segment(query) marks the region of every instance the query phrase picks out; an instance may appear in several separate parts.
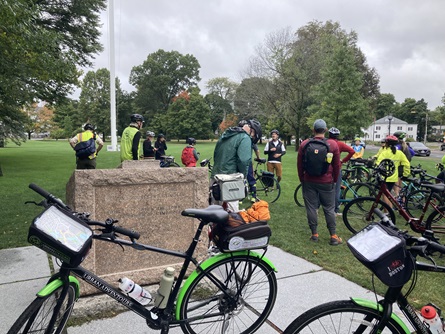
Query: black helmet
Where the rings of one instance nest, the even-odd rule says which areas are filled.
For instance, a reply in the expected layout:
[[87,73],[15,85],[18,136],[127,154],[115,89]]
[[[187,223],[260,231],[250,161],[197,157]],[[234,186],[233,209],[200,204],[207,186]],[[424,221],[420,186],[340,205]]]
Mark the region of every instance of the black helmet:
[[252,139],[253,144],[255,144],[261,139],[262,135],[262,130],[260,122],[257,120],[254,119],[247,121],[247,123],[251,128],[255,130],[255,135]]
[[89,130],[94,131],[94,126],[90,123],[86,123],[83,128],[85,129],[83,130]]
[[196,144],[196,142],[195,138],[191,137],[189,138],[187,138],[187,144],[192,145]]
[[338,138],[340,134],[340,133],[339,129],[335,128],[336,127],[331,127],[329,130],[329,137],[332,138]]
[[403,140],[406,136],[406,133],[402,131],[396,131],[394,134],[394,136],[398,138],[399,140]]
[[131,122],[135,123],[135,122],[139,121],[143,123],[144,123],[144,117],[142,115],[138,114],[133,114],[130,116]]
[[151,131],[147,131],[146,134],[146,136],[153,137],[155,136],[155,133]]
[[161,138],[165,138],[165,136],[161,133],[159,134],[158,134],[157,138],[160,139]]
[[273,134],[274,133],[278,135],[279,137],[279,131],[276,129],[273,130],[269,133]]

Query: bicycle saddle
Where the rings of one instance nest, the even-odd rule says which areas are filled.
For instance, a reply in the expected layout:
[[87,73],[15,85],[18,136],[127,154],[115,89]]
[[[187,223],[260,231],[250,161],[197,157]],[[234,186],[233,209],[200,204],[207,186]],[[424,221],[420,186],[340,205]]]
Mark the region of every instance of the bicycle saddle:
[[422,183],[421,186],[427,188],[431,189],[431,191],[440,193],[441,192],[445,191],[445,184],[442,183],[438,184],[430,184]]
[[192,208],[183,210],[181,213],[182,216],[193,217],[193,218],[202,219],[203,221],[210,222],[218,224],[227,222],[228,216],[229,216],[228,212],[223,209],[221,205],[211,205],[204,209],[196,209]]

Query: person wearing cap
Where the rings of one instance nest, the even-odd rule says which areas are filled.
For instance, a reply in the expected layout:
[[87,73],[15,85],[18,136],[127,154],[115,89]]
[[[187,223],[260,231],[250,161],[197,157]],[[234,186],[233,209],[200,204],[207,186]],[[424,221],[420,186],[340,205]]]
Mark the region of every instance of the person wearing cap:
[[155,157],[155,153],[154,148],[152,145],[152,141],[155,135],[154,132],[150,131],[147,131],[146,135],[147,137],[145,141],[143,143],[143,151],[144,159],[154,159]]
[[84,124],[84,131],[78,134],[69,140],[70,145],[74,149],[77,144],[81,142],[85,142],[93,138],[95,142],[96,148],[95,152],[87,157],[84,158],[76,157],[76,169],[96,169],[96,158],[99,152],[103,148],[104,144],[101,138],[94,131],[94,127],[91,123]]
[[364,152],[364,148],[361,144],[361,142],[360,138],[355,138],[355,142],[353,146],[352,144],[352,148],[353,148],[355,152],[353,156],[352,155],[352,159],[356,159],[363,158]]
[[278,182],[280,182],[282,177],[282,170],[281,157],[285,155],[286,151],[284,143],[279,139],[279,131],[275,129],[271,131],[271,135],[272,139],[267,142],[264,150],[264,154],[268,156],[267,169],[270,172],[275,173]]
[[[257,143],[261,135],[261,124],[256,120],[249,120],[239,123],[240,126],[228,128],[221,136],[215,146],[213,160],[214,160],[214,164],[211,175],[211,185],[215,182],[214,177],[217,174],[227,174],[242,173],[246,179],[247,176],[252,157],[252,145]],[[227,202],[227,209],[232,212],[239,212],[239,201],[234,201],[232,202]]]
[[143,125],[144,121],[144,117],[139,114],[132,114],[130,117],[130,122],[129,126],[125,128],[122,134],[121,139],[120,151],[121,159],[121,163],[125,160],[139,160],[141,156],[140,144],[140,140],[142,135],[140,131]]
[[304,159],[305,147],[312,139],[308,139],[303,141],[298,150],[297,163],[298,174],[302,187],[308,222],[311,232],[310,241],[318,242],[319,238],[318,229],[318,208],[322,205],[325,218],[330,235],[329,244],[334,246],[342,243],[342,239],[336,234],[335,194],[335,184],[338,180],[340,168],[340,154],[338,146],[335,140],[331,139],[325,139],[325,134],[327,130],[326,122],[322,119],[318,119],[314,122],[313,129],[314,136],[312,140],[317,140],[324,141],[329,145],[329,154],[332,154],[332,159],[325,174],[318,176],[310,175],[304,168]]

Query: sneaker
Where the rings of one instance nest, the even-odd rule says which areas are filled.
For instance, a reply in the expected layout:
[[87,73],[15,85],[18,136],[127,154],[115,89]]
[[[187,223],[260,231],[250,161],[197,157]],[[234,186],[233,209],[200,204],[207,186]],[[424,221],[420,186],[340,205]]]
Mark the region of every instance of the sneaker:
[[337,215],[335,216],[342,216],[342,214],[343,213],[339,212],[334,213]]
[[342,244],[342,240],[338,235],[334,234],[335,235],[331,235],[330,241],[329,244],[332,245],[337,245]]
[[317,234],[312,234],[311,238],[310,236],[310,241],[314,242],[318,242],[319,238],[319,235]]

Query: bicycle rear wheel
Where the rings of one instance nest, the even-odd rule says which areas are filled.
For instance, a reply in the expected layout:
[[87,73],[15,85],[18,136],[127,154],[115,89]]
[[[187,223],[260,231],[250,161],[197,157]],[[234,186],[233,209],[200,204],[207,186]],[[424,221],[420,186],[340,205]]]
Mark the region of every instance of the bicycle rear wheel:
[[[381,313],[371,308],[367,308],[356,304],[352,301],[347,300],[343,301],[336,301],[323,304],[315,307],[307,311],[296,319],[285,329],[284,334],[315,334],[350,333],[360,333],[364,334],[371,333],[374,327],[382,317]],[[407,333],[395,320],[391,318],[381,333],[386,334],[405,334]]]
[[281,189],[280,185],[275,177],[263,176],[261,175],[256,178],[256,191],[259,199],[267,201],[269,203],[274,203],[280,197]]
[[7,334],[30,333],[45,333],[58,334],[62,332],[74,306],[76,289],[73,284],[69,284],[65,293],[63,290],[64,286],[60,287],[47,296],[41,297],[37,297],[25,310],[16,321],[8,332]]
[[295,190],[294,193],[294,200],[296,204],[300,207],[304,207],[305,206],[304,201],[303,193],[302,188],[302,184],[299,184]]
[[[424,206],[430,194],[430,190],[416,190],[409,193],[408,194],[405,199],[405,206],[406,210],[411,217],[419,218],[423,211]],[[434,192],[431,199],[435,205],[439,206],[443,206],[443,201],[440,195]],[[431,207],[428,207],[426,212],[425,217],[427,217],[435,210]]]
[[375,194],[375,189],[371,184],[359,182],[357,183],[348,184],[342,193],[341,198],[347,201],[360,197],[367,197],[374,196]]
[[[350,201],[345,207],[343,211],[343,220],[346,226],[352,233],[356,233],[374,221],[378,221],[380,220],[375,214],[372,209],[373,206],[377,199],[373,197],[360,197]],[[377,208],[383,212],[388,214],[391,220],[395,225],[395,215],[393,210],[383,201],[379,200],[377,204]]]
[[230,333],[235,334],[255,332],[265,321],[273,308],[277,293],[277,281],[273,270],[268,264],[256,257],[247,255],[239,255],[224,259],[212,265],[199,274],[187,290],[180,308],[180,318],[186,321],[180,325],[185,333],[191,334],[198,333]]
[[[436,235],[439,234],[445,235],[445,206],[444,206],[436,208],[436,209],[433,213],[429,215],[426,221],[426,228],[427,230],[431,230],[436,234],[434,235],[439,238],[441,237]],[[443,243],[443,241],[440,242]]]

